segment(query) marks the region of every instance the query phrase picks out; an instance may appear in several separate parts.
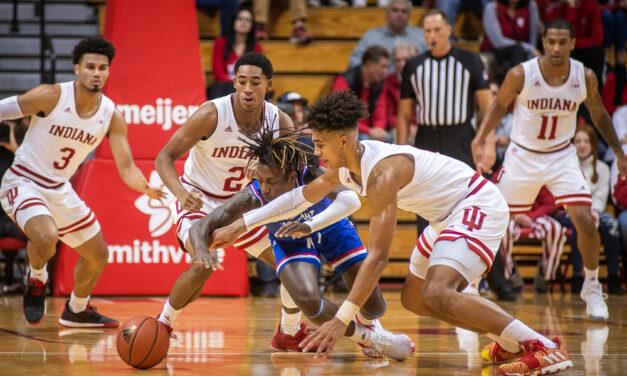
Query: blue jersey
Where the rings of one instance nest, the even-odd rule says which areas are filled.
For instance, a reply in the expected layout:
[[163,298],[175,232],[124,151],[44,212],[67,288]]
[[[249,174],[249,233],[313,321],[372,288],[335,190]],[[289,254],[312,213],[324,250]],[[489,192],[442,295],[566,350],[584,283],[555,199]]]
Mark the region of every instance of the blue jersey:
[[[292,219],[270,223],[265,225],[269,232],[269,237],[273,246],[277,265],[277,273],[278,275],[284,266],[293,261],[302,261],[309,262],[319,267],[319,256],[321,253],[340,274],[355,263],[363,260],[366,256],[366,251],[351,222],[345,218],[325,228],[315,232],[305,237],[289,238],[276,238],[275,234],[284,223],[296,221],[302,223],[325,210],[332,202],[326,197]],[[267,203],[262,194],[257,180],[253,180],[248,187],[263,207]],[[300,169],[297,180],[299,186],[305,185],[304,179],[310,166],[305,165]]]

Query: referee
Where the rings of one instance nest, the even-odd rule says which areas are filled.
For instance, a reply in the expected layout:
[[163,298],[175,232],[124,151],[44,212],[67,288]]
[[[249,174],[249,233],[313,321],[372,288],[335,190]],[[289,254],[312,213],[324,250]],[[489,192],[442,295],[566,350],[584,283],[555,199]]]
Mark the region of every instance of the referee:
[[[445,13],[438,9],[428,10],[422,20],[423,31],[429,50],[407,62],[402,74],[401,97],[399,105],[396,129],[398,145],[407,143],[408,130],[415,112],[418,126],[415,142],[415,147],[440,153],[462,161],[474,168],[471,150],[471,143],[476,133],[471,123],[475,110],[475,104],[479,104],[477,124],[480,124],[481,116],[487,109],[492,100],[484,66],[478,54],[453,47],[450,42],[452,28]],[[492,149],[494,162],[497,154]]]

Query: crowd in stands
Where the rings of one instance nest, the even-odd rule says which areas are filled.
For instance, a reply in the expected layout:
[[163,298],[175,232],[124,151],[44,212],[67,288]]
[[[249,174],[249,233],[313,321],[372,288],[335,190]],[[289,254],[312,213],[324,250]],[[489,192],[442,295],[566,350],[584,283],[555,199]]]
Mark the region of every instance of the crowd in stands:
[[[542,53],[541,39],[546,23],[559,17],[572,22],[576,40],[572,56],[594,72],[598,79],[600,93],[623,145],[627,145],[627,73],[625,69],[625,45],[627,38],[627,0],[413,0],[379,0],[376,4],[386,16],[386,24],[369,30],[360,38],[346,63],[347,69],[335,78],[331,90],[352,90],[366,105],[369,115],[359,122],[359,138],[411,144],[447,154],[451,145],[462,154],[452,156],[472,165],[469,146],[479,117],[490,102],[509,69]],[[621,252],[627,252],[627,183],[612,167],[613,153],[590,124],[590,119],[583,110],[573,143],[593,194],[593,210],[601,237],[608,271],[608,292],[622,293],[619,265]],[[511,300],[511,290],[496,281],[509,280],[514,288],[519,275],[506,245],[521,236],[541,239],[544,254],[538,265],[534,289],[543,293],[556,277],[565,241],[570,244],[574,293],[581,289],[582,263],[576,240],[577,234],[565,210],[556,210],[551,194],[545,188],[531,212],[513,218],[501,262],[495,261],[491,286],[504,300]],[[213,58],[214,80],[208,91],[210,99],[232,92],[232,66],[238,56],[249,50],[263,51],[258,41],[268,39],[270,0],[261,0],[235,10],[230,1],[198,0],[198,7],[219,9],[232,17],[230,23],[221,17],[222,35],[215,38]],[[307,6],[367,6],[364,0],[289,0],[289,11],[293,26],[291,42],[305,44],[316,38],[306,30]],[[452,43],[461,37],[455,33],[455,23],[462,12],[482,21],[482,35],[475,42],[479,47],[479,54],[459,50]],[[308,102],[294,86],[293,91],[275,96],[281,108],[293,118],[296,125],[307,137],[307,128],[304,119]],[[496,132],[496,170],[508,145],[512,121],[511,113],[504,117]],[[428,11],[426,15],[437,15],[445,22],[441,25],[409,24],[414,5],[438,9],[435,13]],[[420,63],[424,65],[423,81],[409,82],[409,75],[402,75],[406,66],[411,65],[413,72]],[[453,76],[450,67],[458,63],[468,71],[469,77]],[[447,129],[442,145],[429,141]],[[466,79],[470,81],[465,93],[457,83]],[[450,108],[437,108],[446,102]],[[458,95],[463,102],[454,102]],[[471,136],[463,138],[464,131]]]

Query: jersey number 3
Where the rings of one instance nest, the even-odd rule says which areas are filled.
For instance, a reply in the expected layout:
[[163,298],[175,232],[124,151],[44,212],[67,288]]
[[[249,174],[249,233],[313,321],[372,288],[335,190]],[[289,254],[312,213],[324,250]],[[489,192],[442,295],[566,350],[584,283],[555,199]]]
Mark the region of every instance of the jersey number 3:
[[244,167],[233,167],[227,171],[237,173],[237,175],[230,177],[226,179],[224,185],[223,190],[227,192],[238,192],[242,187],[241,179],[242,180],[245,178]]
[[[540,132],[537,139],[541,139],[545,140],[547,139],[546,134],[549,117],[549,116],[542,115],[542,122]],[[548,139],[548,140],[552,140],[555,139],[555,135],[557,126],[558,117],[556,116],[552,116],[550,117],[551,121],[551,126],[550,133]]]
[[60,151],[64,153],[65,153],[65,155],[61,157],[61,161],[55,161],[52,166],[56,169],[61,170],[67,167],[69,163],[71,158],[75,155],[75,150],[71,148],[67,147],[60,149]]

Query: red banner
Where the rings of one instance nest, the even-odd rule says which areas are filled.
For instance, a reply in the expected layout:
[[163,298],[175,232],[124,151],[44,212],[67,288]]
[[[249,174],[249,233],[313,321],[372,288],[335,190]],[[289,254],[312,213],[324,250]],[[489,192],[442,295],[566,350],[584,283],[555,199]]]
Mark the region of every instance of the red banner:
[[[199,50],[199,39],[195,4],[194,0],[107,0],[105,37],[116,46],[116,55],[111,66],[111,73],[104,91],[114,102],[128,124],[128,136],[135,159],[155,158],[175,130],[180,127],[205,99],[204,77]],[[98,157],[112,158],[108,143],[105,139],[97,152]]]
[[[174,233],[175,227],[172,222],[173,214],[168,203],[161,203],[126,187],[120,178],[113,160],[96,159],[87,162],[81,169],[75,180],[75,190],[98,217],[109,251],[109,259],[102,275],[92,294],[115,295],[168,295],[180,273],[189,268],[189,255],[180,249]],[[224,254],[224,271],[215,271],[201,292],[205,295],[229,295],[246,296],[249,290],[247,268],[247,258],[244,252],[229,247]],[[73,287],[73,269],[79,255],[68,246],[63,244],[58,254],[54,284],[54,295],[69,295]],[[136,161],[136,164],[155,186],[163,186],[152,161]],[[183,168],[183,162],[179,161],[176,166],[180,173]]]

